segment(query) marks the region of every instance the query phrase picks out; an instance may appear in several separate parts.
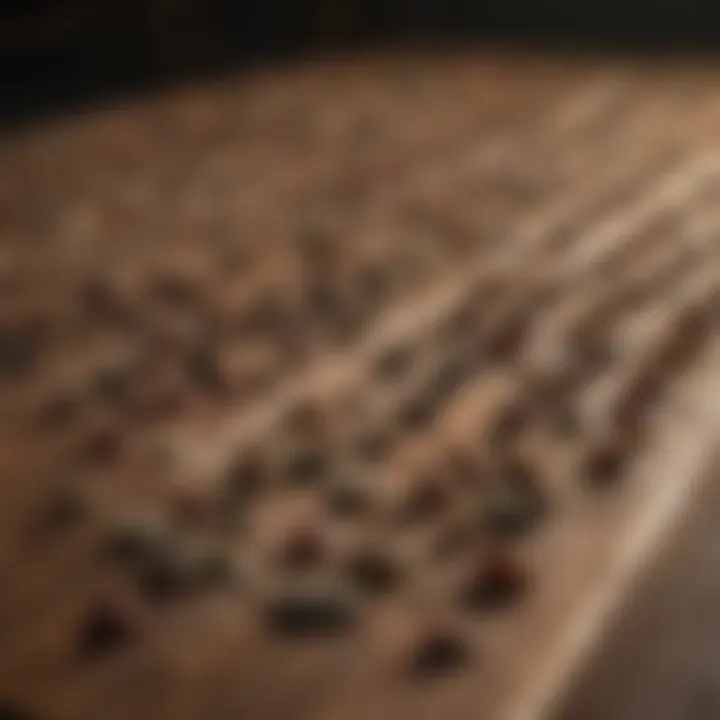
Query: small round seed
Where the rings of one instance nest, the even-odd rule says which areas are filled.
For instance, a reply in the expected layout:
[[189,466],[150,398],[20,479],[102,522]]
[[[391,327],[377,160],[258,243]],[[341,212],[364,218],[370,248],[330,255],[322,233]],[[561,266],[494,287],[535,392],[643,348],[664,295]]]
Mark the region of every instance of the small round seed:
[[466,643],[454,632],[444,629],[437,629],[429,632],[418,642],[412,653],[411,660],[411,670],[413,674],[423,679],[428,679],[446,675],[457,671],[468,662],[470,654]]
[[508,554],[497,552],[485,560],[482,565],[462,591],[462,603],[469,608],[475,610],[496,609],[513,606],[523,598],[529,587],[529,577],[524,567]]
[[307,638],[332,636],[348,630],[352,627],[356,619],[356,609],[349,599],[339,593],[329,592],[324,590],[286,594],[272,600],[266,609],[266,618],[271,632],[289,638]]
[[401,579],[401,569],[393,558],[379,550],[367,549],[357,553],[348,563],[347,572],[352,582],[362,591],[371,594],[385,594],[395,589]]

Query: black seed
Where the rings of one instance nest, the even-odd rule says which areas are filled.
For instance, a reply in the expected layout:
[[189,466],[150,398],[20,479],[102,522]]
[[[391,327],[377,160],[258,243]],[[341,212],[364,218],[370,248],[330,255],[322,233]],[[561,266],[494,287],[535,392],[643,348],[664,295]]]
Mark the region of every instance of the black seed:
[[284,596],[271,601],[267,609],[267,619],[270,630],[282,636],[295,638],[320,637],[338,634],[351,628],[357,618],[354,605],[341,595],[322,591],[315,594],[308,592]]
[[360,552],[348,561],[347,571],[350,578],[359,589],[370,594],[383,594],[393,591],[401,579],[401,570],[393,558],[377,550],[366,550]]
[[469,652],[468,648],[461,638],[454,633],[442,630],[432,632],[420,641],[413,652],[411,662],[411,671],[416,675],[424,679],[432,678],[454,672],[464,665],[469,660]]
[[295,482],[302,484],[312,483],[322,479],[325,476],[328,469],[329,462],[325,453],[320,450],[306,450],[300,452],[291,459],[288,465],[287,471],[290,478]]
[[407,345],[398,345],[390,348],[386,350],[376,359],[374,367],[374,375],[378,378],[384,381],[393,381],[397,380],[404,374],[408,372],[412,364],[414,358],[413,349]]

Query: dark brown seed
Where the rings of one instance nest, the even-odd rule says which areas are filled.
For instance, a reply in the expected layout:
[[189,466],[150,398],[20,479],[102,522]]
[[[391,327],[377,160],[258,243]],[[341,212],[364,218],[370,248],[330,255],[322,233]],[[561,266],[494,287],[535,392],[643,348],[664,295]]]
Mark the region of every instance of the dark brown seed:
[[97,599],[90,609],[80,632],[80,642],[82,651],[93,655],[112,650],[137,636],[141,628],[142,620],[140,608],[132,597],[116,593],[106,595]]
[[79,396],[70,392],[61,392],[46,399],[39,408],[38,413],[38,419],[40,424],[45,427],[52,428],[60,427],[69,423],[78,417],[82,409],[82,402]]
[[325,558],[327,549],[321,533],[315,527],[301,527],[289,532],[282,550],[281,559],[284,565],[292,569],[306,569],[314,567],[322,563]]
[[411,670],[413,674],[423,679],[428,679],[446,675],[458,671],[469,659],[470,654],[466,643],[456,633],[443,629],[428,632],[418,643],[412,652],[411,663]]
[[147,598],[162,601],[169,600],[186,594],[194,588],[196,579],[192,562],[187,558],[181,550],[167,545],[151,557],[145,559],[140,570],[139,581],[140,589]]
[[483,524],[492,535],[503,538],[521,535],[532,531],[546,516],[549,510],[547,501],[532,473],[528,468],[518,462],[511,462],[502,470],[500,487],[483,515]]
[[164,273],[153,278],[149,286],[149,291],[152,298],[168,305],[178,307],[184,307],[195,305],[201,298],[201,293],[199,289],[191,279],[182,277],[178,275]]
[[38,540],[50,538],[58,534],[73,530],[86,519],[88,514],[88,508],[84,497],[73,488],[65,488],[56,492],[43,509],[35,525],[33,536]]
[[288,465],[287,472],[292,481],[299,484],[308,484],[316,482],[324,478],[328,469],[329,462],[325,453],[321,450],[309,449],[300,452],[291,459]]
[[90,430],[85,438],[84,443],[85,454],[89,460],[99,463],[108,463],[117,460],[122,453],[124,442],[124,438],[119,428],[112,425],[98,425]]
[[410,369],[414,357],[412,348],[407,345],[397,345],[383,351],[377,358],[374,365],[374,375],[379,379],[385,381],[393,381],[397,380]]
[[143,564],[164,553],[169,539],[162,530],[154,524],[138,522],[132,522],[114,529],[103,542],[101,552],[103,556],[113,561],[135,564]]
[[401,510],[401,521],[408,523],[418,523],[433,520],[448,509],[450,502],[449,491],[438,478],[431,477],[418,480],[411,489]]
[[132,368],[128,366],[124,366],[119,365],[109,365],[98,370],[92,382],[92,386],[96,394],[102,399],[113,403],[117,403],[126,399],[133,386],[134,374]]
[[285,423],[285,427],[289,433],[306,440],[315,439],[322,436],[327,430],[327,417],[322,407],[313,401],[309,400],[298,403],[288,414]]
[[504,446],[517,440],[530,423],[530,414],[528,409],[520,400],[513,400],[502,408],[491,422],[490,426],[487,432],[487,439],[495,448],[499,445]]
[[400,568],[394,559],[388,555],[378,550],[369,549],[358,552],[348,563],[347,570],[349,576],[354,585],[364,592],[372,594],[383,594],[393,591],[400,581],[402,573]]
[[587,483],[596,488],[605,488],[617,484],[621,478],[624,469],[626,457],[622,447],[610,445],[598,448],[588,453],[584,463],[584,476]]
[[282,596],[270,601],[266,611],[269,628],[273,633],[290,638],[307,638],[331,636],[349,630],[356,620],[356,610],[353,603],[340,594],[324,591],[313,592],[309,591]]
[[367,490],[358,483],[339,483],[330,490],[328,501],[328,505],[331,512],[340,517],[347,518],[352,518],[361,516],[367,513],[372,507],[371,497]]
[[195,346],[187,356],[185,365],[188,379],[200,390],[211,394],[215,394],[225,391],[227,387],[222,367],[220,349],[214,342],[202,342]]
[[485,560],[478,571],[463,589],[461,595],[461,600],[464,605],[473,610],[490,610],[513,606],[522,599],[529,589],[529,579],[526,569],[513,558],[506,554],[498,552]]
[[355,443],[355,449],[359,458],[363,460],[367,460],[371,462],[378,462],[386,459],[392,448],[393,440],[391,432],[389,428],[378,428],[370,430],[359,437]]
[[0,379],[11,381],[17,381],[26,379],[36,371],[40,364],[46,343],[46,332],[42,324],[28,321],[0,326]]
[[267,469],[259,453],[250,450],[240,453],[231,464],[228,470],[225,490],[228,500],[241,501],[257,495],[263,488],[267,480]]
[[402,428],[412,431],[416,431],[424,429],[431,425],[435,418],[437,409],[435,403],[435,399],[429,391],[414,397],[405,402],[401,407],[398,413],[398,422]]

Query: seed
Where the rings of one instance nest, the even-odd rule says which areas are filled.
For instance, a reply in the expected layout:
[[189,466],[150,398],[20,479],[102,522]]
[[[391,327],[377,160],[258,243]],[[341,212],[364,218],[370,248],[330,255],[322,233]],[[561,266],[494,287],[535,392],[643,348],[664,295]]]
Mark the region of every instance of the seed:
[[402,405],[398,414],[398,421],[400,425],[408,430],[415,431],[427,428],[434,421],[436,413],[435,399],[430,392],[426,391],[424,393],[412,398]]
[[367,489],[357,482],[340,482],[330,490],[328,504],[331,511],[338,516],[345,518],[349,518],[361,516],[367,513],[370,509],[372,505],[371,499]]
[[383,351],[377,358],[374,365],[374,375],[379,379],[385,381],[394,381],[399,379],[404,373],[408,372],[414,358],[414,354],[412,348],[407,344],[393,346]]
[[136,521],[132,521],[114,529],[105,540],[102,546],[102,555],[110,560],[135,564],[148,562],[165,551],[165,547],[169,541],[164,531],[157,525],[152,523]]
[[56,428],[67,424],[73,421],[79,415],[82,408],[82,404],[79,396],[71,392],[60,392],[44,400],[38,410],[38,418],[41,425],[45,427]]
[[163,601],[184,595],[194,587],[196,578],[191,560],[178,548],[168,544],[153,555],[145,559],[140,570],[139,582],[144,595],[151,599]]
[[390,428],[373,428],[359,436],[355,443],[355,447],[357,454],[361,459],[373,462],[378,462],[386,459],[391,451],[393,442],[392,434]]
[[526,594],[529,586],[529,579],[525,568],[510,556],[503,553],[497,552],[488,558],[462,591],[461,598],[463,604],[472,610],[497,609],[514,605]]
[[222,368],[220,348],[213,342],[204,342],[195,346],[186,358],[186,370],[189,380],[201,390],[213,394],[218,393],[226,389],[225,377]]
[[519,462],[511,462],[503,469],[502,484],[496,497],[492,500],[483,517],[483,523],[492,535],[500,537],[514,537],[531,531],[543,520],[548,511],[547,502],[530,470]]
[[411,490],[401,511],[401,518],[403,522],[415,524],[431,520],[443,513],[448,508],[450,499],[448,491],[439,480],[433,477],[419,479]]
[[469,650],[464,641],[455,633],[446,629],[436,629],[430,631],[421,639],[413,650],[411,661],[411,670],[414,675],[427,679],[445,675],[456,671],[469,660]]
[[91,654],[96,654],[111,650],[135,637],[139,634],[143,620],[140,606],[135,599],[126,593],[115,592],[98,597],[91,607],[81,629],[80,638],[81,647],[84,652]]
[[321,589],[313,591],[296,592],[281,596],[271,601],[266,610],[268,626],[272,632],[286,637],[296,638],[325,637],[346,631],[352,627],[356,620],[356,607],[342,594]]
[[289,462],[287,470],[288,474],[293,481],[302,484],[307,484],[322,479],[325,475],[328,469],[329,463],[327,456],[323,451],[315,449],[308,449],[300,452],[293,457]]
[[588,454],[585,460],[585,479],[590,485],[596,488],[605,488],[615,484],[620,480],[625,464],[625,454],[621,447],[609,445],[608,446],[596,448]]
[[326,551],[324,540],[319,531],[313,527],[300,527],[289,533],[282,551],[282,562],[288,567],[294,569],[305,569],[316,566],[323,561]]
[[34,533],[35,537],[45,539],[75,528],[86,519],[88,508],[84,497],[72,488],[64,488],[55,493],[44,508],[37,522]]
[[128,366],[124,366],[117,364],[111,364],[98,370],[93,380],[92,385],[95,391],[99,397],[105,400],[116,403],[126,398],[132,387],[134,376],[133,370]]
[[240,452],[228,469],[226,481],[226,492],[228,499],[239,501],[257,495],[262,489],[267,479],[267,471],[263,459],[259,453],[253,450]]
[[366,549],[357,553],[348,563],[347,570],[349,577],[360,590],[370,594],[384,594],[392,591],[398,584],[401,578],[401,571],[395,560],[387,554],[375,549]]
[[86,436],[84,441],[85,449],[85,453],[89,460],[99,463],[108,463],[117,459],[120,455],[123,449],[124,439],[122,434],[118,427],[107,424],[101,424],[92,428]]
[[0,327],[0,378],[11,381],[23,380],[30,376],[38,369],[46,343],[46,331],[42,323],[30,321],[20,323],[8,324]]
[[286,419],[285,426],[289,433],[299,436],[303,439],[313,439],[322,436],[327,429],[327,418],[323,408],[313,401],[308,400],[297,404],[289,413]]

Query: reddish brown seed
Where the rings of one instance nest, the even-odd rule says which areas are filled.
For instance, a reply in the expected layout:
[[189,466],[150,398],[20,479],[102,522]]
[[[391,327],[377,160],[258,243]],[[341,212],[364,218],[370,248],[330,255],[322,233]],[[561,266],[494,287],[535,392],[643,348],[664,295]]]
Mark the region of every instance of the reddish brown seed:
[[418,480],[411,489],[401,510],[401,521],[408,523],[415,523],[429,521],[444,513],[450,503],[450,498],[448,490],[443,484],[439,478],[427,477]]
[[110,424],[99,424],[89,431],[84,440],[85,451],[88,458],[92,461],[100,463],[105,463],[114,461],[121,455],[124,443],[124,438],[122,433],[119,428]]
[[529,586],[529,576],[524,566],[508,553],[496,551],[482,562],[481,566],[471,578],[469,583],[462,590],[462,603],[473,610],[494,609],[513,606],[526,594]]
[[294,569],[305,569],[319,565],[324,560],[327,548],[320,532],[312,526],[305,526],[294,529],[288,534],[282,552],[282,560],[285,565]]
[[594,487],[601,488],[615,484],[621,479],[626,459],[624,449],[618,444],[608,443],[589,452],[585,459],[584,468],[584,476],[587,482]]
[[142,609],[136,599],[122,588],[116,588],[98,596],[90,607],[81,628],[80,635],[81,648],[84,652],[92,654],[108,651],[136,637],[141,630],[144,621]]
[[171,510],[176,521],[180,524],[186,526],[198,526],[208,519],[210,515],[210,503],[209,499],[206,495],[195,488],[183,485],[180,485],[173,489],[170,499]]
[[411,670],[413,674],[423,679],[434,678],[458,671],[468,661],[470,653],[467,645],[457,633],[449,629],[443,628],[437,628],[429,631],[419,640],[412,653],[411,660]]

